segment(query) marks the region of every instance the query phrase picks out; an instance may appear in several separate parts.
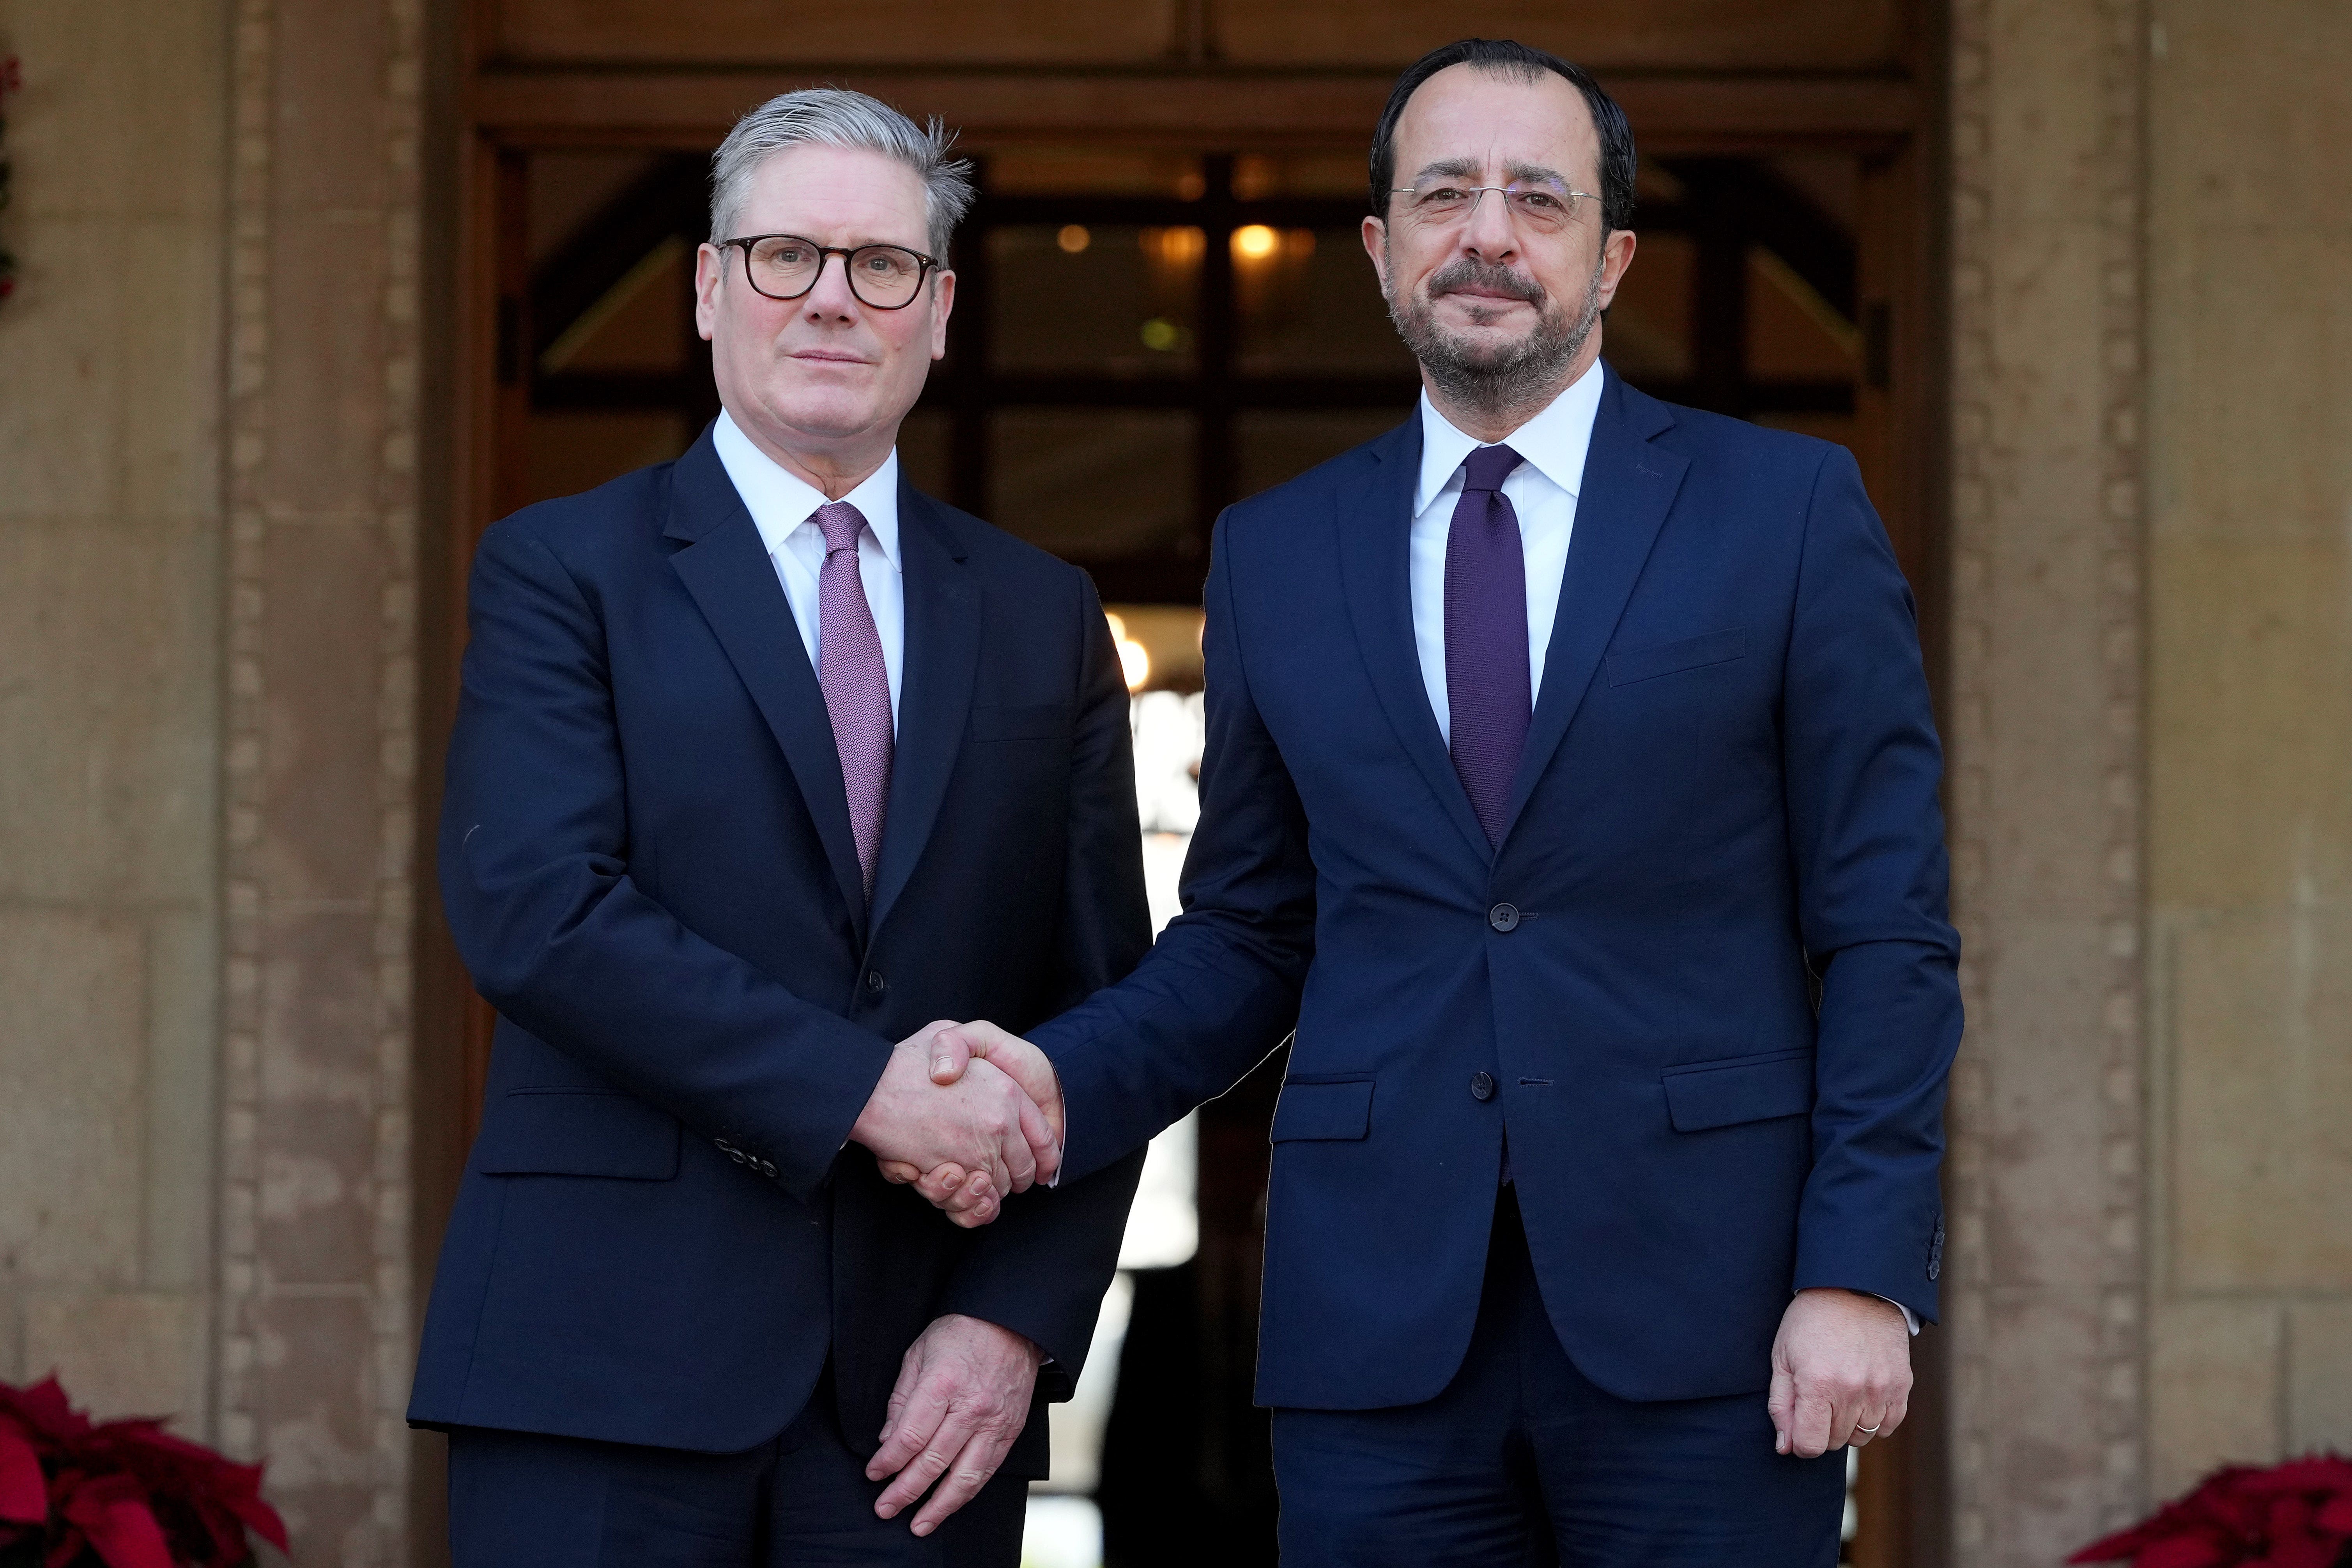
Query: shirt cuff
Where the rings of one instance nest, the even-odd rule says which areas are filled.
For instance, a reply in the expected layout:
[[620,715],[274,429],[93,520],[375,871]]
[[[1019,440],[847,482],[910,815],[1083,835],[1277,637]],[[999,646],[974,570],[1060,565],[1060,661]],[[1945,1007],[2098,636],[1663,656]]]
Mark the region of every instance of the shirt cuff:
[[[1068,1131],[1073,1109],[1065,1096],[1062,1101],[1062,1108],[1064,1122],[1061,1133],[1060,1142],[1065,1154],[1069,1142]],[[1055,1177],[1045,1184],[1048,1190],[1057,1189],[1061,1175],[1061,1165],[1057,1163]],[[1057,1091],[1060,1088],[1058,1069],[1053,1067],[1049,1058],[1048,1068],[1055,1073]]]
[[1873,1292],[1854,1292],[1858,1294],[1867,1294],[1895,1306],[1903,1314],[1908,1332],[1913,1338],[1921,1333],[1922,1322],[1913,1310],[1897,1301]]

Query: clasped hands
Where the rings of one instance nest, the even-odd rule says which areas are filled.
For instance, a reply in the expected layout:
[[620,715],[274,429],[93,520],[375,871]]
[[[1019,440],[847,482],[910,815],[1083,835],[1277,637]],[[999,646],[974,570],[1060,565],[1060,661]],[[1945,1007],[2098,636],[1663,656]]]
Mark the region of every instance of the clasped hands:
[[1004,1197],[1055,1180],[1060,1168],[1064,1117],[1058,1079],[1048,1058],[1029,1043],[986,1022],[961,1023],[936,1021],[899,1043],[849,1137],[873,1153],[886,1180],[913,1185],[960,1226],[975,1227],[996,1218]]
[[[898,1043],[850,1137],[876,1156],[887,1178],[915,1185],[961,1226],[977,1226],[995,1217],[1003,1196],[1055,1178],[1061,1161],[1062,1109],[1057,1078],[1042,1052],[989,1025],[939,1022]],[[915,1507],[912,1533],[926,1537],[987,1485],[1027,1421],[1042,1352],[1031,1341],[1000,1325],[952,1312],[935,1320],[905,1354],[866,1478],[883,1485],[874,1508],[886,1520]]]

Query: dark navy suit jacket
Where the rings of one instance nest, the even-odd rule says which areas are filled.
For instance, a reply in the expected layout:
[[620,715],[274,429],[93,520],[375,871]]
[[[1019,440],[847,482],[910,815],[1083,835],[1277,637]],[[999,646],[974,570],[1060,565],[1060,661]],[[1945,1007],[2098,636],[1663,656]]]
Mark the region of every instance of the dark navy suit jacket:
[[1069,1174],[1103,1167],[1235,1078],[1297,1026],[1273,1134],[1258,1396],[1274,1406],[1366,1409],[1431,1399],[1451,1380],[1470,1339],[1506,1146],[1544,1300],[1568,1354],[1601,1388],[1636,1401],[1727,1395],[1766,1386],[1770,1342],[1792,1289],[1825,1285],[1877,1293],[1933,1318],[1940,1247],[1941,1102],[1962,1024],[1937,792],[1941,764],[1908,591],[1850,456],[1833,445],[1658,403],[1609,374],[1591,445],[1554,631],[1500,849],[1491,848],[1456,777],[1427,700],[1410,620],[1407,543],[1421,443],[1418,420],[1225,513],[1207,586],[1208,734],[1201,823],[1184,871],[1184,911],[1132,977],[1031,1035],[1056,1060],[1070,1112]]
[[[863,1148],[843,1146],[896,1041],[938,1018],[1038,1021],[1127,973],[1149,943],[1125,689],[1104,616],[1085,574],[908,487],[899,491],[906,626],[898,733],[876,891],[868,912],[829,720],[786,596],[706,432],[683,458],[509,517],[485,534],[473,572],[462,699],[450,752],[439,871],[457,945],[499,1018],[483,1123],[462,1181],[427,1315],[410,1418],[718,1452],[749,1449],[788,1426],[833,1358],[843,1432],[870,1452],[904,1349],[935,1316],[960,1311],[1019,1331],[1055,1358],[1040,1395],[1067,1397],[1113,1270],[1140,1153],[1025,1199],[988,1228],[959,1231],[911,1190],[884,1184]],[[1034,1418],[1006,1464],[1010,1474],[1044,1474],[1045,1423]]]

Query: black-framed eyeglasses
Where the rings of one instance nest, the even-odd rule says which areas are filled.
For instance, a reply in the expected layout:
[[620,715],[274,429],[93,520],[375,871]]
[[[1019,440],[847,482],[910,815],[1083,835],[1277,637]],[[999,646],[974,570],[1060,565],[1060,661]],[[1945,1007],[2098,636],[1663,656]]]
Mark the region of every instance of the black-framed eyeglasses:
[[743,252],[749,285],[764,297],[787,301],[805,296],[817,285],[828,257],[840,256],[852,294],[869,308],[888,310],[903,309],[914,302],[929,272],[941,264],[930,256],[895,245],[874,244],[853,247],[826,247],[799,236],[763,235],[731,238],[719,242],[719,248],[739,247]]

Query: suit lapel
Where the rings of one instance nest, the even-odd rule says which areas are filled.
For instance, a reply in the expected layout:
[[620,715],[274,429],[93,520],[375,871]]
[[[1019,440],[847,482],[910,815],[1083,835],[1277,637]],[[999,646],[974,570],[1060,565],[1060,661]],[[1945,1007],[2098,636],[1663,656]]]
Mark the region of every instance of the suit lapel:
[[1410,582],[1410,536],[1412,503],[1421,454],[1421,423],[1417,416],[1373,445],[1370,469],[1338,494],[1337,525],[1346,598],[1360,650],[1380,700],[1396,733],[1453,823],[1484,862],[1492,857],[1491,847],[1462,787],[1428,700],[1412,626]]
[[837,750],[822,694],[793,616],[759,531],[720,463],[708,430],[672,469],[671,511],[665,536],[688,542],[670,561],[726,652],[786,757],[862,942],[867,926],[862,872],[856,856]]
[[1688,466],[1686,459],[1653,443],[1652,438],[1675,423],[1665,405],[1625,385],[1612,369],[1605,369],[1606,383],[1591,438],[1543,680],[1516,779],[1505,828],[1506,842],[1583,700]]
[[967,726],[977,667],[982,625],[980,595],[964,563],[964,552],[933,502],[902,479],[899,489],[899,538],[905,607],[905,637],[898,734],[873,905],[873,929],[878,931],[913,873],[938,817]]

